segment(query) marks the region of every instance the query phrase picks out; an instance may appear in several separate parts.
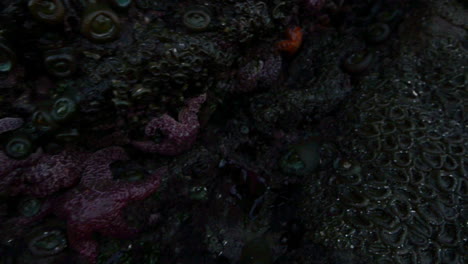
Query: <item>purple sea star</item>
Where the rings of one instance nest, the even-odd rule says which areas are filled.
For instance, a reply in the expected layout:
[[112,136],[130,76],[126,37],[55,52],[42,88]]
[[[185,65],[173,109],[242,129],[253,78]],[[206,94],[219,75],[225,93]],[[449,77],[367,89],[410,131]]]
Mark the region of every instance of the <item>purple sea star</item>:
[[190,149],[195,142],[200,126],[197,115],[202,105],[206,99],[206,95],[203,94],[187,101],[187,106],[179,113],[177,121],[167,114],[157,118],[152,119],[146,126],[145,131],[146,136],[154,138],[160,131],[165,137],[159,144],[152,141],[133,141],[131,145],[145,152],[154,153],[171,156],[180,154]]
[[54,193],[61,189],[73,186],[79,182],[82,169],[81,163],[84,161],[87,154],[75,151],[64,150],[60,153],[55,155],[42,155],[33,166],[26,168],[18,169],[9,174],[9,176],[5,178],[5,181],[9,181],[9,194],[14,195],[19,193],[32,195],[38,197],[45,197]]
[[138,233],[138,229],[128,226],[122,214],[121,210],[131,201],[143,200],[156,191],[160,184],[161,176],[167,172],[167,167],[160,168],[144,182],[121,182],[114,180],[109,166],[116,161],[130,159],[121,147],[110,147],[96,152],[83,164],[84,169],[80,183],[77,187],[56,198],[50,198],[43,206],[40,213],[32,218],[22,218],[14,221],[21,226],[37,220],[52,212],[59,217],[67,221],[67,233],[70,246],[82,255],[92,264],[96,263],[98,252],[98,244],[93,237],[95,232],[115,238],[128,238]]

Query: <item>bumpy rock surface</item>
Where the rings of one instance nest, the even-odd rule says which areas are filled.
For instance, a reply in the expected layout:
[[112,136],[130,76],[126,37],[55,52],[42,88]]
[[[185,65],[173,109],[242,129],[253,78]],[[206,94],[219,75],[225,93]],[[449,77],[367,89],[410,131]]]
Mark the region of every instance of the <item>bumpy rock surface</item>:
[[319,193],[330,198],[330,207],[323,210],[320,215],[312,221],[318,225],[313,238],[322,243],[340,248],[357,248],[378,263],[424,263],[436,259],[446,263],[462,263],[464,238],[466,238],[466,230],[458,228],[466,224],[466,209],[463,202],[467,195],[466,148],[467,135],[463,133],[460,124],[441,121],[438,116],[401,98],[397,100],[388,96],[373,95],[360,97],[360,104],[349,108],[348,131],[339,143],[343,156],[335,161],[335,173],[320,179],[319,186],[326,189]]
[[[465,111],[466,93],[466,71],[464,67],[466,52],[459,39],[452,35],[437,37],[434,33],[434,24],[424,24],[419,41],[428,48],[421,52],[409,46],[402,46],[401,53],[384,71],[374,73],[363,79],[356,94],[347,100],[339,122],[342,133],[336,143],[340,153],[334,162],[333,169],[319,173],[308,180],[310,184],[306,192],[311,199],[304,204],[311,230],[310,238],[316,242],[338,250],[349,251],[370,263],[466,263],[467,212],[466,203],[468,186],[467,169],[467,138]],[[402,37],[402,42],[408,40]]]

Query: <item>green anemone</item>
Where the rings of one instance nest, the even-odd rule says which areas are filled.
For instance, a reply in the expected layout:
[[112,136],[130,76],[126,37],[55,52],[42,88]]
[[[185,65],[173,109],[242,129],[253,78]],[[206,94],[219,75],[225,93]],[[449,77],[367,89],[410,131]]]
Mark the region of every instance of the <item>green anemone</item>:
[[5,154],[10,157],[16,159],[22,159],[26,158],[32,153],[33,149],[33,144],[29,137],[25,135],[14,135],[6,141],[4,149]]
[[40,211],[42,202],[38,198],[29,197],[21,200],[18,206],[18,209],[21,214],[22,215],[26,217],[31,217],[35,215]]
[[69,120],[76,112],[76,104],[72,99],[65,97],[64,97],[57,99],[54,103],[53,108],[51,112],[51,116],[55,122],[61,122]]
[[189,9],[189,10],[184,13],[183,20],[184,25],[188,28],[194,31],[202,31],[207,29],[210,24],[211,20],[211,18],[210,11],[206,8],[201,6],[197,6]]
[[50,24],[57,24],[62,23],[65,16],[65,8],[61,0],[30,0],[28,4],[29,10],[33,17],[42,22]]
[[89,39],[94,42],[99,43],[108,42],[114,40],[119,36],[120,32],[120,20],[117,14],[105,5],[97,4],[89,4],[84,13],[82,20],[81,29],[82,33]]

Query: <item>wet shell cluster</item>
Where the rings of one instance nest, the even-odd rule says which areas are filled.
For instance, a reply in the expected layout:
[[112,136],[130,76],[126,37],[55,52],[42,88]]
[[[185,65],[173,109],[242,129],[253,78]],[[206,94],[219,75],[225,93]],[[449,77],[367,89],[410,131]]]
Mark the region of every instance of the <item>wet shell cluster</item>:
[[356,107],[350,107],[348,124],[353,124],[339,143],[344,155],[334,162],[335,171],[331,177],[318,178],[319,186],[327,189],[314,194],[328,196],[330,204],[313,222],[317,224],[314,239],[326,245],[342,249],[358,249],[366,256],[371,256],[373,263],[429,263],[426,261],[436,259],[444,263],[462,263],[464,238],[466,238],[466,229],[461,228],[466,222],[467,209],[464,204],[468,189],[466,149],[466,135],[460,127],[453,124],[440,121],[432,113],[401,99],[396,100],[385,96],[361,96]]
[[[338,153],[331,169],[323,171],[309,178],[310,185],[305,193],[322,202],[322,206],[308,200],[305,205],[312,233],[311,240],[338,250],[350,251],[371,263],[466,263],[465,255],[467,212],[466,202],[468,189],[466,120],[463,111],[463,101],[467,94],[460,83],[465,83],[466,70],[458,66],[466,58],[456,41],[449,45],[439,45],[446,42],[447,38],[432,38],[425,53],[430,55],[398,58],[390,70],[381,75],[375,74],[365,77],[359,87],[359,93],[347,99],[340,117],[339,128],[342,134],[336,141]],[[413,56],[411,49],[404,49],[403,54]],[[446,61],[439,58],[443,55],[454,59]],[[423,68],[424,75],[413,76]],[[433,49],[438,49],[437,56]]]
[[466,21],[462,11],[462,1],[340,0],[0,0],[0,263],[61,263],[65,261],[95,263],[170,263],[249,264],[255,263],[398,264],[467,264],[466,254],[468,213],[468,137],[466,126],[468,92]]

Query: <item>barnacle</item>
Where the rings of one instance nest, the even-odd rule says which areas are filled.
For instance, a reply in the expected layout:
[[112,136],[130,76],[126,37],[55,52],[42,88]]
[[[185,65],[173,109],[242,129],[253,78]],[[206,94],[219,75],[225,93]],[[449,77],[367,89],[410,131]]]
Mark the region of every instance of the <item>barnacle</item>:
[[[462,216],[464,208],[462,198],[465,191],[466,173],[463,163],[467,161],[456,153],[466,153],[466,132],[463,127],[462,102],[453,98],[454,94],[461,96],[462,90],[458,83],[464,83],[463,69],[449,65],[463,65],[462,51],[457,45],[434,39],[426,54],[419,57],[406,50],[394,65],[396,70],[390,70],[382,76],[364,76],[359,92],[346,100],[340,122],[343,133],[338,141],[339,154],[333,170],[322,174],[312,175],[307,191],[314,191],[314,197],[321,197],[321,203],[328,201],[325,206],[310,200],[304,203],[309,208],[308,221],[318,228],[312,232],[315,242],[339,249],[351,250],[367,263],[464,263],[461,237],[466,237],[466,229],[460,228],[467,220]],[[442,78],[430,72],[440,70],[433,65],[440,67]],[[328,207],[335,208],[339,213],[329,214]],[[424,72],[421,77],[415,76],[413,72]],[[315,219],[320,212],[326,216]],[[451,83],[447,80],[458,80]]]
[[[436,242],[444,249],[461,246],[460,236],[463,236],[463,231],[453,227],[461,224],[460,211],[460,203],[449,202],[450,210],[446,210],[447,204],[441,197],[457,193],[456,188],[462,184],[464,175],[459,166],[463,161],[459,157],[449,154],[448,145],[443,138],[434,136],[434,128],[453,137],[463,136],[461,130],[452,130],[445,121],[440,120],[437,124],[425,122],[418,124],[424,117],[435,113],[420,106],[416,106],[401,98],[388,95],[364,95],[359,96],[359,101],[367,103],[365,112],[356,111],[360,104],[348,105],[348,119],[354,128],[348,131],[341,142],[341,149],[352,162],[342,160],[334,166],[339,186],[334,193],[339,201],[338,206],[348,213],[325,220],[316,236],[316,240],[337,247],[351,248],[356,247],[355,241],[364,241],[369,244],[363,248],[362,254],[369,256],[375,261],[385,261],[392,264],[408,252],[419,258],[425,258],[425,254],[438,254],[438,249],[428,248],[424,251],[419,248],[429,247],[431,237],[437,236]],[[404,253],[398,250],[404,247],[410,247]],[[341,221],[345,222],[345,226],[335,226]],[[410,129],[403,124],[412,124]],[[451,254],[461,254],[457,250]],[[379,142],[379,144],[368,144],[371,142]],[[455,145],[462,146],[460,141]]]

